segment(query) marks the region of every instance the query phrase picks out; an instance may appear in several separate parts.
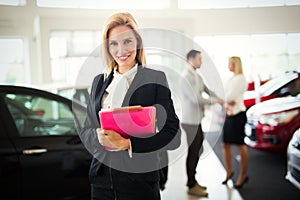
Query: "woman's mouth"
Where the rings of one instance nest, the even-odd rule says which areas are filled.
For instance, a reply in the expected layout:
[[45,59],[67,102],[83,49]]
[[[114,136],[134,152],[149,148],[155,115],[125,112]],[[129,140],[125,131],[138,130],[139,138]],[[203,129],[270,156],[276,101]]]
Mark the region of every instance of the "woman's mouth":
[[125,55],[121,56],[117,56],[118,60],[119,60],[123,62],[127,60],[130,56],[131,55]]

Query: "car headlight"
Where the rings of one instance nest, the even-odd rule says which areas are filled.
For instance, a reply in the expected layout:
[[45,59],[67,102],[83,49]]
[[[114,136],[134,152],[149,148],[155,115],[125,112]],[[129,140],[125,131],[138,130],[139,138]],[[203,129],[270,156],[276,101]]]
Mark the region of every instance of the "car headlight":
[[299,110],[292,110],[290,111],[282,112],[274,114],[264,115],[261,116],[259,120],[260,123],[272,126],[282,125],[287,123],[291,121],[297,114],[298,116]]

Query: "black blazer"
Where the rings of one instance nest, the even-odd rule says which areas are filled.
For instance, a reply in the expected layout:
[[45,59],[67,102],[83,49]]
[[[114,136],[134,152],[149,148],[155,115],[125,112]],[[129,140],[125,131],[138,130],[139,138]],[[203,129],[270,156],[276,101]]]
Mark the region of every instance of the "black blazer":
[[122,107],[139,105],[144,106],[155,106],[157,111],[157,128],[158,132],[153,136],[145,138],[130,137],[133,154],[131,159],[127,151],[110,152],[105,150],[99,142],[97,138],[96,128],[100,127],[98,112],[101,108],[101,103],[104,92],[113,79],[113,70],[106,79],[103,74],[96,76],[93,82],[89,102],[87,108],[87,115],[84,127],[80,132],[80,136],[85,146],[93,156],[90,171],[90,177],[92,182],[97,181],[97,176],[100,176],[102,165],[104,164],[119,171],[124,171],[130,173],[134,173],[135,178],[151,180],[158,180],[158,175],[157,171],[160,167],[159,152],[176,149],[180,144],[180,135],[179,120],[175,113],[173,103],[165,74],[162,72],[138,66],[137,73],[130,86],[125,96]]

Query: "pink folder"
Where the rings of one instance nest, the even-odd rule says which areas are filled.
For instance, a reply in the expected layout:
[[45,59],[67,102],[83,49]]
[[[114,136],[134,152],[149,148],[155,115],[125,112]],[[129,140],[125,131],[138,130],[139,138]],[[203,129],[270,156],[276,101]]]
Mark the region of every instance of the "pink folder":
[[[101,127],[102,129],[115,131],[120,134],[125,138],[129,138],[131,136],[139,137],[143,137],[154,134],[155,132],[156,108],[153,106],[144,107],[138,106],[133,106],[131,107],[124,107],[111,110],[103,110],[99,111],[99,116]],[[104,147],[108,150],[115,150],[108,147]]]

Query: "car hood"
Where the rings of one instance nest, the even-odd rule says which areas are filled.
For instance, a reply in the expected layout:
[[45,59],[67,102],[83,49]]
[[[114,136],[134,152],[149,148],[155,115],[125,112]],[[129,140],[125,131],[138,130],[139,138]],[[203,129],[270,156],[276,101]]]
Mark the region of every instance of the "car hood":
[[276,113],[284,111],[289,110],[296,108],[300,108],[300,99],[299,97],[295,97],[289,96],[291,97],[285,97],[277,98],[265,101],[257,104],[253,106],[247,111],[247,115],[260,115],[267,114]]
[[282,76],[280,76],[271,80],[260,86],[257,90],[247,91],[244,94],[244,100],[256,99],[258,97],[264,97],[268,96],[272,94],[277,90],[285,85],[298,78],[299,74],[296,72],[291,72],[287,73]]

